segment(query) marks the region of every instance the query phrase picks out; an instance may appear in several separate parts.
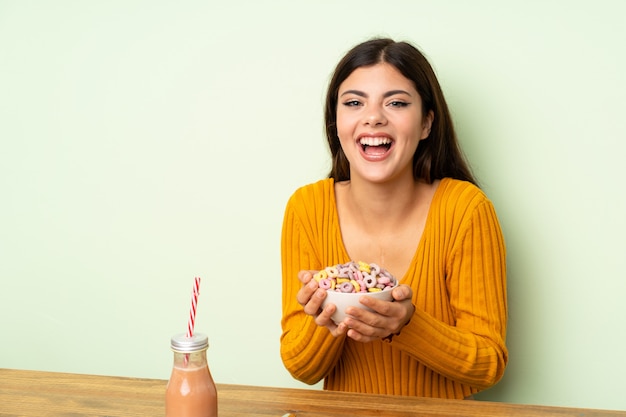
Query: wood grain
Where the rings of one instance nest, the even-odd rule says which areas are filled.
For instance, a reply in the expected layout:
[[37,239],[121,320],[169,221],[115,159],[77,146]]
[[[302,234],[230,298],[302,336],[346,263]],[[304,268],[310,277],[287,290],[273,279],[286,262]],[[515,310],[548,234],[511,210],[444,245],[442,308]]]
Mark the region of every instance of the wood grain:
[[[280,417],[290,413],[298,417],[326,416],[330,417],[365,416],[386,416],[390,417],[411,416],[464,416],[468,417],[515,416],[535,417],[560,416],[593,417],[616,416],[626,417],[626,412],[512,404],[478,401],[444,400],[408,397],[358,394],[299,389],[218,384],[219,417],[266,416]],[[167,381],[161,380],[17,370],[0,369],[0,416],[11,417],[85,416],[93,417],[164,416],[164,394]]]

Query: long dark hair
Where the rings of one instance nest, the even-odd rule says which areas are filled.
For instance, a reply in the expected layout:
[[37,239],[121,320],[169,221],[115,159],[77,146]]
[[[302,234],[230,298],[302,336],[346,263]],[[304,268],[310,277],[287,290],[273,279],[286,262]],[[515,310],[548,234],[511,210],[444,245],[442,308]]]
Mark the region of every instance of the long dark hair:
[[430,183],[437,179],[448,177],[477,183],[460,148],[446,101],[434,71],[426,58],[417,48],[406,42],[396,42],[391,39],[373,39],[353,47],[339,62],[328,86],[325,109],[325,124],[328,143],[332,157],[332,168],[328,176],[336,181],[350,180],[349,163],[341,147],[337,132],[336,121],[339,86],[357,68],[369,66],[384,62],[393,66],[408,79],[412,81],[421,98],[424,118],[432,110],[434,118],[429,136],[420,142],[413,158],[413,173],[416,180],[420,179]]

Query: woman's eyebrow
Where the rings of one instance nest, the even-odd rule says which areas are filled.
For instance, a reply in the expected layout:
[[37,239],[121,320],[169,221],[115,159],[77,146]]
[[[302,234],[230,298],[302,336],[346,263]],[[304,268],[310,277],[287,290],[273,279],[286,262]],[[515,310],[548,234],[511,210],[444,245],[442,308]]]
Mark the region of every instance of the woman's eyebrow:
[[[385,98],[395,95],[400,94],[404,94],[410,96],[411,96],[411,94],[405,90],[398,89],[396,90],[391,90],[384,93],[383,96]],[[358,96],[367,98],[368,96],[365,92],[358,90],[347,90],[340,95],[343,96],[349,94],[353,94]]]
[[393,90],[386,92],[383,96],[384,98],[399,94],[402,94],[410,96],[412,95],[407,91],[399,89],[395,90]]
[[368,97],[368,96],[365,92],[358,90],[347,90],[340,95],[342,96],[352,94],[363,97]]

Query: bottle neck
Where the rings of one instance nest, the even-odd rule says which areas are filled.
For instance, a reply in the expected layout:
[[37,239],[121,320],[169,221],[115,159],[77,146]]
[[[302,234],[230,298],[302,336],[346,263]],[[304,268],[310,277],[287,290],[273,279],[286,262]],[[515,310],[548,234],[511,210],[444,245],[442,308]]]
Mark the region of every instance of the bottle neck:
[[187,353],[183,353],[174,351],[174,367],[183,368],[196,368],[203,367],[207,366],[207,357],[206,355],[207,349],[203,349],[201,350],[195,351]]

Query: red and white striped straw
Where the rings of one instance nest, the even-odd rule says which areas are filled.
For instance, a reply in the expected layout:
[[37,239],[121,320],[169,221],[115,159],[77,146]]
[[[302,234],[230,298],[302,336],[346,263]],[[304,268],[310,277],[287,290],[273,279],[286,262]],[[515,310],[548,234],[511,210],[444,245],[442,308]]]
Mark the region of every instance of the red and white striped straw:
[[187,333],[187,337],[190,338],[193,336],[197,306],[197,302],[199,294],[200,284],[201,278],[195,276],[193,289],[192,293],[190,313],[188,323]]

